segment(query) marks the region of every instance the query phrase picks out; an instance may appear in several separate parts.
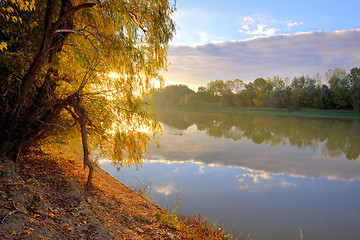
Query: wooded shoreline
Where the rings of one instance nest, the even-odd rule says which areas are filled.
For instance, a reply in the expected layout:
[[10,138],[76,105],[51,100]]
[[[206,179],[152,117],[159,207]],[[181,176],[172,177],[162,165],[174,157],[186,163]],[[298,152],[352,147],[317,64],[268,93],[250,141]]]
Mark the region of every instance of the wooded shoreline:
[[[301,117],[310,117],[333,118],[343,118],[347,119],[360,118],[360,112],[356,112],[351,110],[330,110],[308,109],[304,109],[298,110],[288,109],[266,108],[248,108],[226,107],[176,107],[177,110],[183,111],[187,111],[196,112],[196,111],[203,112],[233,113],[246,114],[256,114],[271,115]],[[163,107],[165,108],[159,108],[158,110],[160,113],[162,109],[169,110],[169,109],[173,110],[173,107],[169,108]]]

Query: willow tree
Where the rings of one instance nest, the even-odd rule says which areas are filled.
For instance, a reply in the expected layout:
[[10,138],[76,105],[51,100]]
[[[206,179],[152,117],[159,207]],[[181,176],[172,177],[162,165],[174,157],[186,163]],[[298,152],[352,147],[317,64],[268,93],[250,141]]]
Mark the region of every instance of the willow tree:
[[175,6],[167,0],[122,0],[118,1],[100,0],[91,1],[79,0],[44,0],[36,1],[35,8],[23,12],[16,3],[20,1],[5,0],[0,2],[2,9],[10,7],[16,10],[12,13],[23,20],[18,22],[2,21],[1,28],[7,30],[2,32],[0,42],[7,44],[0,54],[1,81],[0,92],[0,141],[2,152],[15,156],[20,154],[30,146],[58,132],[65,132],[75,127],[81,132],[84,155],[84,165],[90,168],[87,185],[92,185],[92,165],[90,160],[88,143],[107,153],[119,165],[141,164],[141,156],[154,136],[142,130],[146,129],[153,133],[159,130],[159,124],[153,119],[149,106],[141,100],[142,96],[152,89],[154,82],[163,80],[159,73],[167,67],[167,45],[174,31],[174,23],[171,18]]

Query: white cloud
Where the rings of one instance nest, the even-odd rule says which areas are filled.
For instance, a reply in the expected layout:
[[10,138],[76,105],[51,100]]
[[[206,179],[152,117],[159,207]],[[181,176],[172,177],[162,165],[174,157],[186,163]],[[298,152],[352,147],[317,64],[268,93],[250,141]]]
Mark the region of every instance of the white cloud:
[[202,174],[205,172],[204,169],[205,168],[204,165],[200,165],[202,166],[199,166],[199,173]]
[[292,27],[303,25],[301,24],[305,24],[302,22],[288,22],[287,25],[289,31]]
[[241,29],[237,30],[241,33],[245,33],[249,35],[260,36],[270,36],[275,34],[280,30],[277,28],[273,26],[277,26],[281,23],[280,22],[275,20],[270,16],[263,14],[256,14],[252,16],[247,16],[245,17],[240,21]]
[[246,178],[250,181],[254,183],[260,183],[264,180],[268,180],[272,179],[272,178],[269,173],[265,172],[259,171],[260,172],[248,173],[241,175],[237,175],[238,181],[240,182],[244,182],[245,177]]
[[96,161],[100,164],[110,164],[113,162],[108,158],[100,158]]
[[268,36],[275,35],[275,33],[280,29],[272,28],[268,28],[268,26],[263,24],[259,24],[256,29],[250,30],[245,33],[258,36]]
[[255,19],[249,16],[247,16],[243,18],[244,23],[245,22],[247,22],[251,23],[255,21]]
[[154,186],[154,190],[159,193],[164,194],[166,196],[170,195],[174,193],[176,193],[176,189],[175,188],[173,185],[173,183],[169,183],[168,185],[162,186]]
[[202,43],[210,41],[209,40],[209,34],[206,32],[200,32],[199,35]]
[[[360,62],[360,30],[345,30],[333,32],[319,32],[300,33],[292,35],[279,35],[267,37],[262,37],[249,40],[206,44],[195,46],[170,46],[169,53],[169,60],[171,64],[168,71],[165,76],[167,80],[179,82],[186,84],[195,89],[199,86],[205,85],[209,82],[216,79],[231,80],[238,78],[247,82],[252,81],[258,77],[267,77],[278,76],[290,78],[301,75],[314,75],[318,73],[324,74],[328,69],[332,69],[337,67],[349,70],[354,67],[358,67]],[[261,30],[265,31],[266,27]]]
[[287,187],[294,187],[297,185],[294,183],[288,182],[284,180],[282,180],[281,183],[282,186]]
[[241,190],[256,191],[262,191],[271,188],[277,188],[282,187],[280,188],[294,187],[297,185],[293,183],[286,181],[281,174],[270,173],[268,172],[259,170],[259,171],[248,169],[244,169],[245,173],[239,174],[235,176],[238,182],[240,191]]

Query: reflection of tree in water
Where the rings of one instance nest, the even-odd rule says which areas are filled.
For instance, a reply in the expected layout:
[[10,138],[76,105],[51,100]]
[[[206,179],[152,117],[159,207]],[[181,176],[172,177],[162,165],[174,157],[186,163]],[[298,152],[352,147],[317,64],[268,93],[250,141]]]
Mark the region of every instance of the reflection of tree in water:
[[188,121],[187,120],[187,112],[175,111],[167,112],[169,111],[161,111],[161,113],[158,113],[156,117],[159,120],[169,126],[175,127],[176,128],[180,130],[185,130],[190,126],[194,124]]
[[359,158],[360,152],[360,122],[357,120],[343,120],[310,118],[301,118],[251,114],[212,113],[197,112],[166,111],[162,111],[158,119],[165,124],[184,130],[195,123],[199,131],[205,131],[207,135],[216,138],[224,138],[231,139],[235,141],[245,138],[250,139],[257,144],[265,143],[273,146],[289,144],[302,149],[311,147],[314,151],[319,148],[319,143],[324,142],[321,150],[325,156],[338,157],[343,153],[350,160],[355,160]]

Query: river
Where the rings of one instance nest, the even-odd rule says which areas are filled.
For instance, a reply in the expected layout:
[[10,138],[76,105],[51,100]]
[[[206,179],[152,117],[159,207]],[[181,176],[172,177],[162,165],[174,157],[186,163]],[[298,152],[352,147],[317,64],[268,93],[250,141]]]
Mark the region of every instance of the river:
[[112,175],[129,186],[150,185],[150,199],[161,206],[173,207],[176,202],[181,204],[177,211],[182,214],[193,215],[199,213],[223,228],[234,233],[235,238],[242,232],[241,239],[249,234],[254,239],[260,240],[275,239],[279,240],[300,239],[300,230],[305,239],[357,239],[360,235],[360,123],[359,119],[336,119],[291,117],[267,115],[170,111],[163,111],[158,118],[162,125],[164,133],[159,139],[160,148],[152,146],[141,167],[125,169],[117,172],[115,167],[106,161],[100,161],[101,166]]

